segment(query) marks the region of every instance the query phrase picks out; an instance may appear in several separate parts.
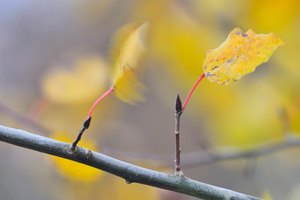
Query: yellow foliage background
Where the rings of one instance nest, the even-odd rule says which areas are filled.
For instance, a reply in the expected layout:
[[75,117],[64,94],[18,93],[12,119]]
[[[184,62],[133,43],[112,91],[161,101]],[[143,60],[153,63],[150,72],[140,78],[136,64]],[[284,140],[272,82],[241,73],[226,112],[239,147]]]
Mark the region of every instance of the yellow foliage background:
[[[184,98],[198,77],[203,71],[202,67],[207,51],[218,47],[236,26],[244,30],[252,29],[256,33],[274,33],[285,42],[266,63],[242,79],[225,87],[204,79],[195,92],[182,118],[182,154],[186,153],[216,149],[221,150],[229,148],[241,150],[254,148],[266,142],[284,139],[289,133],[299,137],[300,129],[300,70],[299,66],[300,30],[300,6],[298,0],[244,0],[203,0],[148,0],[142,1],[118,0],[80,1],[79,0],[38,2],[32,0],[16,1],[2,0],[0,4],[0,113],[1,124],[27,129],[53,138],[55,133],[64,133],[70,142],[75,136],[93,101],[114,83],[113,72],[118,73],[123,60],[118,55],[118,47],[124,45],[116,35],[123,26],[128,27],[145,21],[150,24],[147,39],[147,53],[142,45],[123,54],[129,58],[128,63],[134,63],[134,73],[128,71],[129,89],[131,84],[138,90],[146,88],[145,92],[140,93],[122,88],[120,92],[121,99],[138,100],[145,99],[145,101],[134,105],[127,104],[112,95],[104,99],[95,110],[91,126],[83,137],[101,148],[100,152],[149,167],[158,169],[154,160],[158,156],[163,156],[169,165],[166,170],[173,170],[173,124],[174,100],[178,93]],[[194,199],[189,197],[138,185],[128,185],[124,181],[97,170],[90,173],[84,169],[80,169],[82,176],[77,176],[67,168],[76,169],[71,163],[64,164],[60,159],[53,162],[53,158],[1,144],[0,149],[0,199],[162,199]],[[294,200],[299,191],[299,151],[297,148],[254,160],[227,161],[215,164],[184,169],[184,174],[197,180],[259,196],[263,196],[264,191],[268,191],[274,200]],[[19,118],[11,117],[2,107],[7,107],[30,121],[29,125]],[[244,175],[249,166],[255,166],[250,174]],[[43,129],[36,130],[36,123]],[[147,162],[139,158],[150,158]],[[132,83],[138,77],[140,82]],[[145,53],[143,59],[138,58]],[[80,145],[85,146],[84,141]]]

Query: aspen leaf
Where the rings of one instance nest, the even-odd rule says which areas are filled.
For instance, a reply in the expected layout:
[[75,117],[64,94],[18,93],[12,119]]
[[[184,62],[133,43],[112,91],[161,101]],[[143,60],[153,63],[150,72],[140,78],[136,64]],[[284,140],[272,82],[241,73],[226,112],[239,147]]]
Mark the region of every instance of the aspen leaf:
[[48,73],[43,77],[42,84],[42,90],[45,96],[50,100],[56,103],[65,104],[74,104],[78,103],[87,102],[91,99],[98,95],[99,89],[103,89],[103,87],[106,83],[106,78],[105,78],[107,74],[104,62],[100,58],[91,56],[92,57],[85,57],[75,61],[74,66],[71,70],[60,67],[55,69]]
[[143,96],[141,94],[141,90],[143,86],[138,80],[136,73],[136,69],[140,64],[141,61],[145,54],[146,50],[145,39],[146,41],[146,32],[148,28],[148,23],[142,24],[130,24],[125,26],[116,34],[115,39],[115,43],[112,50],[113,56],[113,65],[112,82],[115,92],[116,96],[122,100],[128,103],[132,103],[143,100]]
[[115,95],[119,98],[128,103],[134,104],[133,103],[136,101],[140,101],[144,100],[144,96],[139,92],[145,88],[143,84],[139,81],[136,74],[132,69],[129,69],[123,72],[122,76],[119,76],[115,86]]
[[283,42],[276,36],[272,33],[266,34],[256,34],[250,29],[245,33],[239,28],[235,28],[229,35],[227,39],[218,48],[208,51],[205,59],[203,65],[205,75],[211,82],[215,82],[219,84],[226,85],[232,81],[236,81],[246,74],[250,73],[254,71],[256,67],[263,63],[268,61],[269,57],[271,56],[278,46],[283,45]]
[[[82,134],[85,130],[89,128],[92,114],[96,106],[106,97],[114,91],[116,96],[120,99],[128,103],[133,103],[137,101],[140,101],[144,98],[141,94],[141,90],[144,86],[138,81],[136,73],[136,69],[140,64],[141,59],[143,58],[146,51],[145,41],[146,33],[148,27],[148,23],[138,24],[130,24],[125,26],[119,30],[115,37],[115,43],[112,48],[113,56],[112,64],[113,66],[112,80],[112,84],[110,88],[95,100],[88,112],[87,117],[83,124],[83,126],[79,133]],[[77,145],[78,140],[73,143],[73,147]]]
[[[72,181],[83,182],[87,183],[92,182],[96,180],[102,175],[104,174],[103,172],[95,168],[90,167],[83,164],[72,161],[54,156],[50,156],[51,159],[56,167],[57,171],[63,176]],[[61,132],[57,132],[52,134],[51,137],[52,138],[65,142],[71,142],[72,140],[69,135],[70,134],[65,134]],[[86,138],[82,142],[82,146],[92,150],[96,150],[97,149],[95,144],[90,141],[89,142]]]

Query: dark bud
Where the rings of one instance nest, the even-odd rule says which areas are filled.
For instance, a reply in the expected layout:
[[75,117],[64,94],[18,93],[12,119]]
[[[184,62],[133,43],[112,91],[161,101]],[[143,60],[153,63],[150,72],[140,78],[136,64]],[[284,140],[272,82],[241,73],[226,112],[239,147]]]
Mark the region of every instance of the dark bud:
[[90,125],[91,119],[91,117],[88,117],[84,123],[83,126],[85,129],[88,129]]
[[178,93],[176,100],[175,108],[176,112],[177,113],[181,113],[182,111],[182,103],[179,95]]

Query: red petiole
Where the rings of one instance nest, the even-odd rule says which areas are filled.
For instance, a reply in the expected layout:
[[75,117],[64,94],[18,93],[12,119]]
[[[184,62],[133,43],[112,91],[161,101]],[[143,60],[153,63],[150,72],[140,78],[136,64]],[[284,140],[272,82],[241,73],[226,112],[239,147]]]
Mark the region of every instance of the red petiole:
[[[74,151],[77,144],[80,141],[81,137],[85,130],[89,128],[91,120],[92,114],[96,106],[106,97],[114,91],[114,87],[110,87],[108,90],[97,99],[96,100],[91,107],[87,115],[87,117],[83,124],[83,126],[81,130],[79,132],[77,138],[73,141],[71,150]],[[205,76],[205,74],[204,73],[199,76],[199,77],[188,94],[188,95],[182,107],[182,112],[184,111],[194,91],[198,85],[202,80]]]
[[81,138],[81,137],[85,130],[89,128],[91,121],[92,114],[96,106],[106,97],[114,91],[114,87],[110,87],[108,90],[97,99],[96,100],[91,107],[87,115],[87,117],[83,124],[83,125],[76,138],[73,142],[72,145],[71,150],[74,151],[77,145]]
[[188,94],[187,98],[186,98],[182,107],[182,110],[183,112],[186,107],[194,91],[198,85],[202,80],[205,76],[204,72],[203,74],[201,74],[197,80]]
[[94,102],[89,111],[87,117],[88,118],[92,116],[92,113],[99,102],[100,102],[106,97],[114,91],[114,89],[115,88],[111,87],[103,94]]

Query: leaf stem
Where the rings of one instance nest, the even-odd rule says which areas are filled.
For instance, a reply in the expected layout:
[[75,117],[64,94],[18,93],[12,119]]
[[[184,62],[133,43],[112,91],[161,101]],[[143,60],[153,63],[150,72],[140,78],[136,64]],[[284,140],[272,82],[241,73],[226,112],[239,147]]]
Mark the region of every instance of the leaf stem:
[[188,95],[185,101],[184,102],[183,106],[182,107],[182,111],[184,111],[191,97],[191,96],[198,85],[205,76],[205,73],[201,74],[197,80],[188,94]]
[[92,116],[92,112],[93,112],[95,108],[98,104],[100,102],[107,96],[114,91],[114,87],[110,87],[108,90],[97,99],[96,100],[91,107],[88,113],[87,118]]
[[97,99],[96,100],[91,107],[87,115],[87,117],[83,124],[83,125],[78,134],[76,138],[73,142],[72,145],[71,150],[74,151],[78,143],[81,139],[82,136],[85,131],[85,130],[89,128],[91,122],[92,114],[95,108],[99,103],[100,102],[106,97],[114,91],[114,87],[110,87],[108,90]]

